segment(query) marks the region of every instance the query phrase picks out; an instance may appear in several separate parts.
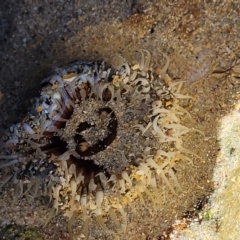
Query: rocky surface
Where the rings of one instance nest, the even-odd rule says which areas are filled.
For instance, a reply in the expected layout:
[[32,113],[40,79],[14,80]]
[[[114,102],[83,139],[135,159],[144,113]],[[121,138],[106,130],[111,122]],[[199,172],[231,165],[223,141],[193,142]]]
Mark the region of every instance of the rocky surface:
[[[185,89],[199,101],[184,106],[190,111],[193,117],[193,122],[185,120],[188,124],[203,131],[206,136],[206,140],[191,133],[185,140],[186,146],[201,156],[203,161],[194,158],[194,166],[189,166],[181,162],[178,166],[178,176],[184,187],[185,193],[183,199],[174,199],[171,206],[164,210],[166,214],[153,211],[149,205],[149,209],[141,209],[138,215],[130,216],[127,235],[120,236],[106,234],[97,225],[91,229],[90,239],[147,239],[157,239],[162,233],[173,221],[175,217],[180,216],[194,204],[199,197],[207,195],[212,191],[214,187],[211,181],[219,146],[217,139],[218,129],[218,120],[230,111],[237,97],[230,101],[230,96],[238,96],[236,84],[237,79],[232,79],[233,72],[232,68],[239,57],[240,3],[236,0],[194,1],[127,1],[53,1],[49,0],[19,1],[11,1],[4,2],[0,11],[0,57],[0,110],[0,125],[2,129],[8,127],[11,123],[21,121],[31,103],[31,98],[38,94],[41,80],[48,74],[52,67],[68,63],[75,60],[107,59],[111,63],[115,54],[121,54],[130,60],[137,49],[147,49],[152,53],[154,65],[161,67],[166,63],[160,52],[167,54],[170,59],[169,74],[173,80],[186,80],[188,88]],[[41,228],[48,210],[46,200],[36,200],[25,198],[18,202],[14,208],[9,207],[11,189],[5,189],[1,194],[1,220],[3,225],[14,223],[24,226]],[[67,239],[67,221],[59,214],[42,232],[45,239]],[[75,224],[77,232],[81,225],[81,220]],[[171,195],[166,191],[165,197],[171,199]],[[136,202],[135,209],[141,206]],[[180,176],[189,176],[184,178]]]

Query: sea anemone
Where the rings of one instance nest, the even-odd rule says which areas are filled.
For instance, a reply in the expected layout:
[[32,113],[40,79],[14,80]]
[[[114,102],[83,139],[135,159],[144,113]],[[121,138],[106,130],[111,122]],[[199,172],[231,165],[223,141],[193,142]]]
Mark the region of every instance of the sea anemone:
[[81,216],[84,221],[83,231],[86,235],[88,231],[89,218],[95,217],[101,226],[107,230],[102,216],[108,215],[116,225],[117,231],[122,232],[126,231],[127,224],[126,205],[132,207],[132,202],[138,197],[144,206],[145,200],[143,193],[151,200],[156,208],[158,207],[159,183],[166,184],[175,196],[182,189],[181,184],[178,180],[173,169],[176,162],[180,160],[193,161],[186,154],[194,154],[182,146],[182,136],[188,132],[194,130],[181,125],[180,116],[185,114],[190,115],[185,109],[179,106],[179,99],[186,99],[192,97],[180,93],[183,81],[173,82],[167,74],[169,60],[167,56],[163,55],[166,59],[166,63],[159,76],[154,72],[150,64],[151,54],[145,50],[139,50],[140,59],[131,65],[122,57],[118,56],[118,66],[114,68],[103,62],[75,62],[67,66],[53,69],[54,73],[43,81],[40,97],[36,98],[28,114],[21,123],[12,125],[4,138],[0,168],[10,169],[1,183],[1,188],[12,179],[15,186],[15,199],[27,193],[31,194],[35,197],[40,194],[49,196],[52,203],[52,209],[46,222],[46,225],[60,209],[69,220],[69,232],[75,218]]

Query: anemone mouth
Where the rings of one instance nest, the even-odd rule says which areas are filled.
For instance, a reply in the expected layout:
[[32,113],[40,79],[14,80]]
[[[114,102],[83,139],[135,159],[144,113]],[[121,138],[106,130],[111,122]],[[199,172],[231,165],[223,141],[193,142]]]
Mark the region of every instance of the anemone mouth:
[[[74,139],[77,144],[75,151],[82,157],[89,157],[94,155],[100,152],[105,150],[115,139],[117,134],[117,127],[118,123],[117,118],[115,114],[112,109],[108,107],[103,107],[105,108],[100,108],[98,111],[99,118],[101,123],[99,124],[100,128],[95,125],[95,123],[83,122],[78,125]],[[108,126],[104,126],[104,122],[108,120],[105,118],[109,118],[107,125]],[[104,127],[106,127],[106,131],[105,132]],[[97,140],[93,139],[96,138]],[[85,139],[88,138],[88,140]],[[101,138],[100,140],[98,139]],[[93,143],[88,143],[91,142]]]
[[[14,180],[22,186],[22,177],[38,177],[34,195],[38,192],[39,184],[45,182],[47,194],[53,201],[53,206],[50,217],[61,208],[71,220],[75,212],[82,214],[86,220],[87,210],[99,217],[100,225],[104,227],[100,215],[107,214],[116,222],[115,211],[119,211],[122,217],[121,228],[125,229],[127,224],[126,215],[122,207],[130,203],[144,192],[156,205],[157,201],[159,179],[170,188],[174,195],[183,190],[174,173],[174,163],[182,159],[192,162],[186,154],[195,154],[182,147],[181,136],[191,130],[181,125],[179,116],[189,113],[179,106],[179,99],[187,99],[192,98],[180,93],[183,82],[171,82],[166,72],[169,62],[167,57],[166,65],[159,76],[155,74],[150,66],[151,54],[145,50],[140,50],[141,57],[139,63],[131,66],[124,58],[120,58],[119,68],[115,69],[108,66],[103,62],[76,62],[64,67],[54,69],[54,73],[44,81],[40,97],[36,98],[28,117],[21,123],[14,125],[10,128],[9,137],[5,144],[6,150],[10,147],[18,148],[16,157],[11,159],[7,156],[0,156],[5,162],[0,167],[9,167],[13,165],[18,168],[18,177]],[[104,198],[104,191],[110,191],[108,198]],[[32,187],[31,183],[26,190],[29,191]],[[18,152],[22,152],[23,158]]]

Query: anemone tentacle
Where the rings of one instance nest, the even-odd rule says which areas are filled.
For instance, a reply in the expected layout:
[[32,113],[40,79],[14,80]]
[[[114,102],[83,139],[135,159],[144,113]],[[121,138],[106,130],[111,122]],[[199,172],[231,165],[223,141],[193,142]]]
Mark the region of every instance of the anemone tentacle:
[[[110,67],[103,62],[76,62],[64,67],[55,69],[55,73],[43,81],[40,97],[36,99],[28,115],[22,123],[11,126],[8,139],[5,143],[1,160],[0,168],[10,168],[14,166],[15,174],[13,178],[17,188],[23,195],[32,191],[35,197],[45,185],[45,190],[43,194],[48,194],[52,202],[52,208],[47,223],[61,209],[69,219],[69,230],[74,220],[78,215],[82,216],[85,222],[83,231],[88,233],[89,218],[94,215],[101,226],[106,229],[102,216],[108,214],[115,223],[118,230],[126,230],[127,219],[122,198],[127,199],[125,203],[131,207],[131,202],[138,197],[145,206],[143,195],[144,191],[156,208],[159,203],[155,197],[158,193],[159,178],[175,194],[183,189],[172,168],[178,159],[192,161],[181,153],[198,156],[182,146],[181,136],[193,130],[181,125],[180,115],[186,114],[191,117],[187,110],[179,106],[179,99],[190,99],[191,97],[180,93],[183,81],[166,84],[167,69],[169,64],[169,58],[164,55],[166,62],[161,75],[156,76],[151,67],[151,54],[146,50],[139,50],[140,56],[139,63],[132,66],[122,57],[117,69]],[[11,178],[8,174],[0,186],[5,185]],[[28,186],[22,185],[25,178],[31,179]],[[7,155],[10,147],[13,155]]]

